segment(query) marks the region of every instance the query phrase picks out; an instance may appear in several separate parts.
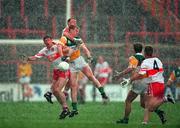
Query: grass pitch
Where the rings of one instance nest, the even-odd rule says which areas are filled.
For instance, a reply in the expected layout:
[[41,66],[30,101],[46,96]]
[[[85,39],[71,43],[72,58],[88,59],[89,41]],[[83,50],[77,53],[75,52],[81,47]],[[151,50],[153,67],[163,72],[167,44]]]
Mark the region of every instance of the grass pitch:
[[59,111],[60,113],[59,107],[57,102],[52,105],[48,103],[42,102],[19,102],[15,103],[0,103],[0,127],[5,128],[118,128],[122,127],[127,128],[136,128],[136,127],[140,128],[144,127],[151,128],[180,128],[180,103],[177,103],[174,105],[168,103],[163,105],[161,108],[167,113],[167,122],[165,125],[161,125],[161,123],[157,115],[153,113],[149,124],[145,126],[141,125],[141,122],[143,118],[143,110],[140,106],[138,102],[134,102],[132,108],[132,112],[130,117],[129,124],[116,124],[115,121],[123,116],[124,106],[124,102],[112,102],[107,105],[102,105],[102,103],[92,102],[87,103],[83,105],[78,105],[79,111],[79,115],[73,118],[68,117],[63,120],[59,120],[58,117]]

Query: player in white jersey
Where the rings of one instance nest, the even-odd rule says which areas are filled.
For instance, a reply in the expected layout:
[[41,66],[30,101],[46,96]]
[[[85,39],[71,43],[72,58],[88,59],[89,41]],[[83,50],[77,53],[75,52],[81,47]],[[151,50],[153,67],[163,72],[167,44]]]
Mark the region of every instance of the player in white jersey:
[[103,87],[104,86],[107,84],[108,80],[109,77],[112,72],[112,70],[109,65],[107,61],[104,61],[104,60],[103,56],[99,56],[98,58],[98,62],[96,63],[94,73],[95,76]]
[[66,102],[66,99],[64,93],[62,91],[67,82],[70,77],[70,70],[64,71],[61,70],[57,67],[60,62],[62,62],[63,54],[62,50],[62,46],[60,44],[56,44],[53,42],[51,37],[47,36],[46,35],[43,39],[44,43],[46,47],[45,47],[36,54],[36,55],[28,57],[29,62],[30,61],[34,61],[38,59],[39,58],[46,57],[51,63],[52,61],[53,69],[53,80],[51,88],[52,92],[56,98],[60,105],[62,105],[62,108],[63,110],[59,116],[59,119],[64,119],[68,114],[69,116],[70,112],[68,106]]
[[[139,73],[134,74],[130,79],[131,82],[138,79],[141,79],[145,76],[143,75],[147,75],[146,81],[148,85],[148,87],[145,104],[145,108],[144,119],[143,124],[147,124],[149,120],[149,116],[150,112],[156,111],[159,106],[165,102],[170,101],[168,102],[175,103],[174,99],[173,98],[168,96],[169,97],[164,96],[164,90],[165,90],[163,73],[164,71],[162,62],[156,57],[154,57],[152,56],[153,52],[153,48],[150,46],[146,46],[144,51],[146,59],[142,62],[141,67]],[[164,116],[165,112],[158,109],[158,113],[161,120],[163,124],[167,121],[166,120]]]

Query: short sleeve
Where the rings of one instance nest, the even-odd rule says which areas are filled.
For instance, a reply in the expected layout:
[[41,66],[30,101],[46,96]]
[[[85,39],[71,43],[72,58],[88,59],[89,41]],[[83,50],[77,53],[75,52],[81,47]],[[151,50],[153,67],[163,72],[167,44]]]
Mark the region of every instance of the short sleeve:
[[62,46],[66,45],[67,41],[67,38],[64,36],[62,36],[59,41],[59,44],[63,45]]
[[136,68],[138,64],[138,60],[133,56],[132,55],[129,59],[129,63],[128,68]]

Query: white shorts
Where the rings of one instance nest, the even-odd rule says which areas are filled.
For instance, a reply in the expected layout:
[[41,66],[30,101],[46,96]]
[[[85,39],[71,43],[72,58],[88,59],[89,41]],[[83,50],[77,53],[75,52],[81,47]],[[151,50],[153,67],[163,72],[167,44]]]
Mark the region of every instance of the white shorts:
[[62,61],[61,57],[58,58],[52,62],[52,65],[54,69],[58,69],[58,67],[57,67]]
[[137,80],[133,82],[132,85],[131,89],[134,93],[139,94],[143,94],[147,92],[147,90],[148,84],[144,81],[146,80]]
[[70,71],[73,72],[78,72],[82,70],[82,69],[88,65],[88,64],[82,56],[80,56],[74,60],[68,64],[70,64]]
[[30,83],[31,78],[27,76],[23,76],[25,77],[21,77],[19,80],[20,83],[23,84]]

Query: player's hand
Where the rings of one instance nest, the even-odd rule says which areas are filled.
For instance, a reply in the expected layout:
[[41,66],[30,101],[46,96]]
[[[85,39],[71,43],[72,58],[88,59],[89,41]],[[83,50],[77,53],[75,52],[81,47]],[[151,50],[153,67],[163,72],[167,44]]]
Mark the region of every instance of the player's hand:
[[33,61],[37,59],[37,58],[33,56],[29,56],[28,58],[27,56],[27,61]]
[[123,80],[124,81],[120,82],[120,86],[124,88],[126,87],[131,83],[130,78],[125,79],[127,78],[123,78]]
[[73,38],[73,39],[75,43],[75,44],[80,45],[83,43],[82,39],[80,38]]
[[64,56],[60,59],[63,61],[68,62],[70,61],[70,57],[68,56]]
[[123,72],[120,72],[116,70],[115,70],[113,75],[113,79],[116,80],[120,78],[122,73]]
[[28,61],[28,59],[27,55],[23,54],[19,56],[19,59],[22,61]]

